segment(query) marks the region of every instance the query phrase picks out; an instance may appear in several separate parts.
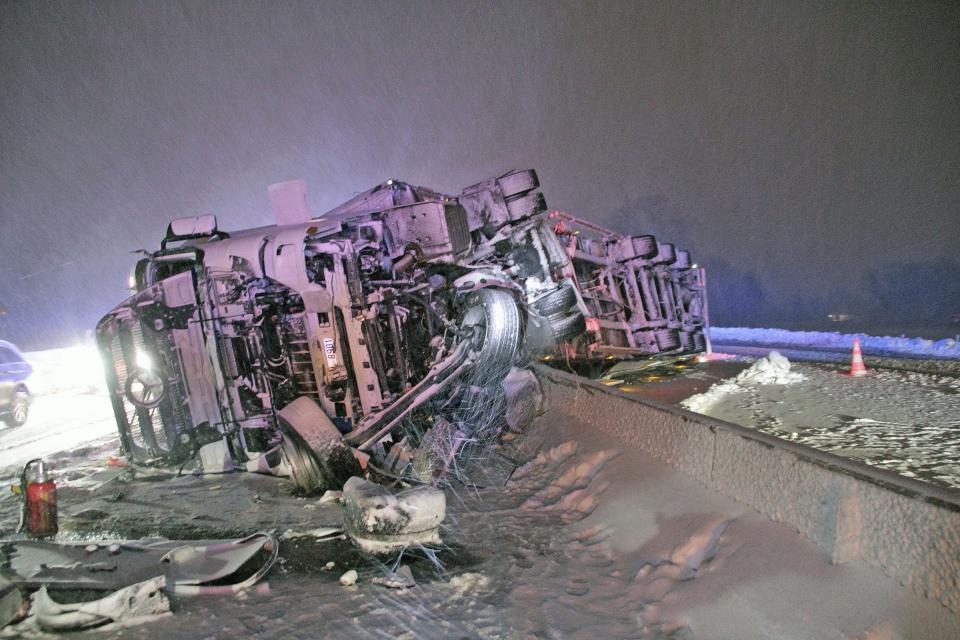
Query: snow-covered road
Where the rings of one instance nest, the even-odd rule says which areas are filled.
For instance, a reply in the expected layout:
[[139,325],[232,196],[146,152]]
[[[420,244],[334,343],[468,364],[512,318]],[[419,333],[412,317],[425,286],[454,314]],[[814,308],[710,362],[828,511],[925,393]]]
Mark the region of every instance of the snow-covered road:
[[82,393],[67,391],[34,397],[29,418],[26,424],[18,428],[7,427],[0,429],[0,473],[7,475],[12,471],[11,467],[19,467],[32,458],[47,456],[84,447],[101,440],[117,437],[117,428],[110,402],[105,393]]

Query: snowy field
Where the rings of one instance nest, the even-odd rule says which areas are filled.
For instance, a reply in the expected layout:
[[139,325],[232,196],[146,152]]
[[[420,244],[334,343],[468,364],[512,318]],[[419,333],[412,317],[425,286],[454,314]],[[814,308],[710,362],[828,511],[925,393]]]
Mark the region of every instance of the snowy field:
[[866,377],[853,378],[834,367],[813,363],[792,363],[774,351],[734,378],[717,383],[705,392],[691,397],[681,403],[687,409],[745,426],[829,452],[944,486],[960,488],[960,377],[873,368]]

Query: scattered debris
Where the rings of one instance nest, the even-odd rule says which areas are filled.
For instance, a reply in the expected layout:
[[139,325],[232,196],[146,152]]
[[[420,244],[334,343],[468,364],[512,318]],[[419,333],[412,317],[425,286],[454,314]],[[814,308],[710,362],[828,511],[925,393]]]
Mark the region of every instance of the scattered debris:
[[303,531],[286,530],[280,537],[281,540],[286,540],[309,537],[313,537],[319,540],[332,539],[340,536],[343,532],[342,528],[338,527],[321,527]]
[[358,573],[355,569],[351,569],[342,574],[339,579],[339,583],[343,586],[351,586],[357,583],[358,577]]
[[409,566],[403,565],[396,570],[389,572],[386,575],[373,578],[372,583],[380,585],[388,588],[401,589],[410,588],[417,585]]

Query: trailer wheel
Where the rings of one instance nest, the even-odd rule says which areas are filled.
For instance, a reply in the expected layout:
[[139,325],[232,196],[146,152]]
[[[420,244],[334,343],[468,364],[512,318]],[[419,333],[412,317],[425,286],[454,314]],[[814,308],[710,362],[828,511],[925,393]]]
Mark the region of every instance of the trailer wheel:
[[539,185],[538,177],[532,169],[512,172],[498,178],[497,181],[505,198],[507,198],[536,189]]
[[679,331],[675,329],[659,329],[654,332],[657,344],[661,351],[673,351],[681,346]]
[[656,264],[664,264],[669,265],[676,261],[676,255],[675,246],[670,243],[658,243],[658,254],[651,260]]
[[633,236],[631,240],[635,257],[641,259],[646,260],[655,256],[658,252],[658,245],[655,237],[651,235],[641,235],[639,236]]
[[507,208],[512,220],[518,220],[526,218],[540,213],[546,209],[546,204],[542,194],[539,192],[535,192],[520,196],[515,199],[507,201]]
[[563,286],[559,289],[551,292],[533,302],[530,306],[541,316],[549,319],[568,314],[577,303],[576,293],[571,286]]
[[550,322],[555,338],[557,342],[565,342],[573,340],[586,332],[586,321],[583,315],[578,311],[564,318]]
[[672,264],[672,268],[677,269],[686,269],[690,268],[691,262],[691,257],[689,251],[683,250],[676,250],[676,261]]

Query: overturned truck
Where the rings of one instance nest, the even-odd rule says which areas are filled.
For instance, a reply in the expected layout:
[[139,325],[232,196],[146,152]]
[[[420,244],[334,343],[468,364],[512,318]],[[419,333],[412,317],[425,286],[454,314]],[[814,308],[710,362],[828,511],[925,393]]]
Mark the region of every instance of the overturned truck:
[[130,284],[135,293],[98,322],[97,335],[124,452],[137,465],[181,466],[197,459],[206,473],[240,469],[291,475],[306,491],[337,487],[362,467],[380,478],[425,483],[439,483],[466,453],[479,450],[509,424],[519,408],[509,406],[507,390],[534,384],[515,368],[531,357],[602,358],[702,351],[705,347],[706,304],[702,270],[691,264],[689,254],[650,236],[624,236],[547,208],[534,170],[514,171],[466,188],[456,197],[390,179],[320,216],[310,215],[302,180],[271,185],[269,193],[276,225],[226,233],[211,215],[172,220],[158,250],[137,262]]

